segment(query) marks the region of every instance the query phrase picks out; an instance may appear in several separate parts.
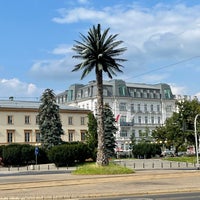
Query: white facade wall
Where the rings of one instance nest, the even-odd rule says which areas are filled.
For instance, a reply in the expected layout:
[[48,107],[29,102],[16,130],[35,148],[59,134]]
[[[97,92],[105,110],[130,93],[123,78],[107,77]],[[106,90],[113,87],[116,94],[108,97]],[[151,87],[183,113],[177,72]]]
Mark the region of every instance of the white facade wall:
[[[137,141],[144,138],[144,133],[147,134],[145,137],[151,138],[152,131],[158,126],[162,126],[167,118],[172,116],[173,112],[175,109],[175,99],[172,94],[170,88],[167,84],[154,84],[156,85],[146,84],[126,83],[122,80],[112,80],[110,81],[105,81],[104,84],[103,94],[104,96],[104,103],[109,104],[115,117],[120,116],[119,120],[116,124],[118,131],[116,136],[116,140],[119,150],[125,151],[129,151],[130,138],[133,133]],[[65,102],[60,102],[61,104],[65,104],[82,108],[86,108],[92,110],[95,116],[96,112],[96,108],[97,98],[96,94],[97,88],[96,90],[95,80],[87,85],[81,86],[75,91],[74,87],[69,87],[69,91],[74,91],[74,99],[70,99]],[[62,98],[62,95],[58,95],[57,98]],[[67,91],[63,94],[67,96]],[[76,91],[79,95],[75,95]]]

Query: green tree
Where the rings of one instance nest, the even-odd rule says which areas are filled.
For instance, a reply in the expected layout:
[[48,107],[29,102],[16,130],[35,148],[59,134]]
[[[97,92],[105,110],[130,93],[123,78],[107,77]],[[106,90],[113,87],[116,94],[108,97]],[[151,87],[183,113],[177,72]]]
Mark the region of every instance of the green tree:
[[115,119],[112,111],[109,105],[107,104],[105,104],[104,109],[104,123],[105,137],[105,141],[106,153],[108,157],[113,157],[115,154],[115,150],[116,144],[115,137],[117,129],[115,125]]
[[46,89],[42,95],[41,100],[41,104],[39,108],[39,130],[40,128],[42,146],[46,149],[48,149],[56,145],[61,144],[62,140],[61,139],[61,135],[65,134],[64,133],[62,128],[62,124],[60,118],[59,110],[59,106],[56,104],[56,100],[55,95],[51,89]]
[[185,100],[176,102],[178,112],[174,112],[172,116],[170,118],[166,119],[165,125],[161,127],[157,127],[152,133],[152,136],[158,141],[163,141],[161,142],[167,141],[166,145],[169,147],[172,146],[175,148],[175,153],[178,153],[179,149],[190,144],[194,144],[195,140],[194,139],[194,119],[197,114],[200,113],[200,105],[199,100],[195,99],[191,101]]
[[123,66],[119,63],[125,61],[125,59],[116,58],[120,55],[127,49],[122,47],[120,48],[116,48],[124,42],[116,40],[117,34],[108,36],[109,28],[102,32],[100,24],[95,27],[94,25],[91,29],[89,29],[87,37],[80,33],[81,41],[74,41],[77,43],[73,46],[73,50],[77,53],[73,57],[77,59],[81,59],[83,61],[76,65],[72,71],[84,70],[81,77],[82,80],[86,76],[93,70],[95,71],[97,87],[97,125],[98,141],[97,158],[96,163],[102,166],[110,164],[106,155],[105,146],[105,139],[103,115],[103,72],[105,72],[108,76],[110,78],[118,72],[122,72],[123,71],[119,68]]
[[91,158],[94,160],[96,160],[97,147],[98,143],[97,128],[97,121],[93,113],[88,113],[88,130],[86,134],[86,142],[89,148],[91,154]]

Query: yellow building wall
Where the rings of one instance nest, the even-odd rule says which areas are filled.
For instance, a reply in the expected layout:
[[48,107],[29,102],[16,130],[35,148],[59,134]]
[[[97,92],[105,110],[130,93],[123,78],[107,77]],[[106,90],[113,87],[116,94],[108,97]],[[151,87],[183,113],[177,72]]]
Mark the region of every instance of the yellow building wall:
[[[8,131],[13,131],[14,133],[13,139],[12,143],[26,143],[34,145],[36,145],[36,132],[39,131],[39,127],[36,123],[36,117],[38,114],[37,109],[33,110],[34,109],[7,109],[5,108],[1,109],[0,107],[0,145],[5,145],[9,144],[8,141],[8,134],[7,136]],[[73,137],[73,141],[81,141],[81,132],[87,131],[88,127],[87,128],[88,119],[87,117],[88,111],[78,111],[64,110],[60,112],[60,116],[62,124],[62,127],[64,131],[64,135],[62,137],[63,141],[69,141],[69,135],[68,135],[70,131],[74,133]],[[25,142],[25,131],[30,131],[30,142]],[[30,124],[25,124],[25,116],[30,116]],[[8,124],[8,116],[12,116],[13,118],[13,124]],[[68,118],[71,117],[72,119],[72,125],[68,125]],[[84,118],[84,124],[81,124],[81,118]]]

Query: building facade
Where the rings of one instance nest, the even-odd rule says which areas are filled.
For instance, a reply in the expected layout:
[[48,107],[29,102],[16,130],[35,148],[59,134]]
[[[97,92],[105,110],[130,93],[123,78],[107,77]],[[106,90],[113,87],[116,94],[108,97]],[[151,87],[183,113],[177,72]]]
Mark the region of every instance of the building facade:
[[[116,136],[117,148],[118,151],[129,152],[130,142],[131,142],[130,138],[133,137],[137,140],[147,139],[151,139],[151,135],[153,130],[158,126],[162,126],[165,122],[166,118],[170,117],[175,110],[175,99],[170,87],[168,84],[149,84],[131,83],[127,83],[122,80],[116,80],[112,80],[103,82],[103,87],[104,103],[109,104],[112,109],[113,113],[116,118],[116,126],[118,127],[118,131]],[[56,95],[57,103],[61,105],[68,105],[91,110],[95,115],[97,110],[97,90],[96,81],[90,81],[87,85],[79,84],[74,84],[70,86],[67,90],[62,93]]]
[[[16,101],[12,99],[10,100],[0,100],[0,145],[6,145],[12,143],[16,143],[36,145],[40,145],[40,134],[38,122],[38,110],[41,102],[23,101]],[[84,109],[65,105],[60,105],[60,116],[64,133],[62,137],[62,141],[85,141],[85,136],[87,129],[87,119],[88,121],[87,114],[92,111]]]

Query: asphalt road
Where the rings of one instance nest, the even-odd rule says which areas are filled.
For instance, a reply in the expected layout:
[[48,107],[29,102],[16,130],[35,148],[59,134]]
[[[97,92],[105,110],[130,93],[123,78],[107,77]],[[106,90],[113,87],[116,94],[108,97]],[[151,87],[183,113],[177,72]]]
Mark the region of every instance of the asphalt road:
[[179,193],[165,194],[149,195],[132,196],[124,196],[112,198],[104,197],[106,198],[98,198],[94,200],[199,200],[200,198],[200,192],[196,193],[192,192],[187,192],[189,193]]
[[53,199],[91,199],[107,197],[113,197],[113,199],[119,197],[147,195],[147,196],[152,195],[168,193],[193,192],[200,192],[200,170],[140,170],[133,174],[123,175],[100,175],[102,176],[92,175],[88,176],[72,175],[69,173],[41,174],[17,175],[0,177],[0,190],[1,194],[0,199],[4,199],[9,197],[10,200],[14,197],[20,199]]

